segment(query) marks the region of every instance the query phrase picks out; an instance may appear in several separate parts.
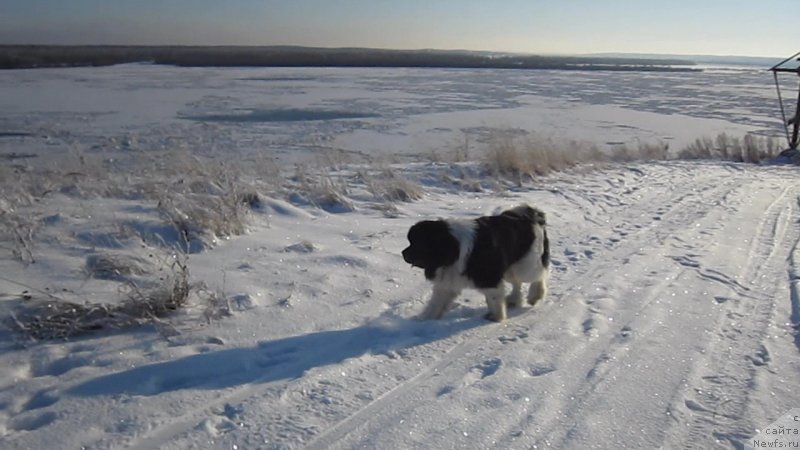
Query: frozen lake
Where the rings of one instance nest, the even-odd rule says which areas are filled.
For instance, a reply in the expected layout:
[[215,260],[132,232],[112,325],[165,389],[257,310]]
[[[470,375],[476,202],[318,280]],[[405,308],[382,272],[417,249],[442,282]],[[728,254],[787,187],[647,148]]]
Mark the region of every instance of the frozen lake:
[[0,153],[41,153],[79,147],[84,150],[117,148],[149,150],[181,146],[203,154],[239,152],[266,152],[287,163],[327,147],[355,154],[402,159],[426,158],[445,148],[469,143],[478,147],[491,132],[501,129],[548,139],[581,141],[603,146],[667,143],[675,151],[699,137],[714,137],[723,132],[738,136],[749,132],[782,137],[775,91],[769,71],[750,69],[715,69],[691,73],[679,73],[464,69],[266,68],[183,68],[147,65],[123,65],[103,68],[38,69],[0,72]]

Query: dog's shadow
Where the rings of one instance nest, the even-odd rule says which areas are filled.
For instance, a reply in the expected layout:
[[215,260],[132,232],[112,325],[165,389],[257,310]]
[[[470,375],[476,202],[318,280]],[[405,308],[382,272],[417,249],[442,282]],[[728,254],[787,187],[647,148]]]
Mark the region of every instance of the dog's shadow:
[[184,389],[221,389],[252,383],[264,383],[301,377],[308,370],[335,364],[367,354],[386,354],[447,338],[467,329],[490,324],[478,317],[464,319],[433,321],[421,321],[414,319],[386,319],[351,329],[318,332],[259,343],[254,347],[223,350],[199,354],[134,368],[120,372],[91,379],[68,390],[71,395],[86,397],[90,396],[124,394],[148,396]]

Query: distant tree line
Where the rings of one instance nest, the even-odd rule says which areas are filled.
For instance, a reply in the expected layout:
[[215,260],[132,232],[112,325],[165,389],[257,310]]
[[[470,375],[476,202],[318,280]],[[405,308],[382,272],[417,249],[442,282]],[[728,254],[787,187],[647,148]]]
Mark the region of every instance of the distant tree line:
[[127,63],[146,63],[191,67],[405,67],[535,69],[581,70],[658,71],[691,71],[693,63],[689,61],[614,57],[548,56],[491,53],[485,52],[425,50],[389,50],[354,48],[339,48],[335,49],[285,46],[257,47],[231,46],[51,46],[17,45],[13,46],[0,46],[0,69],[103,66]]

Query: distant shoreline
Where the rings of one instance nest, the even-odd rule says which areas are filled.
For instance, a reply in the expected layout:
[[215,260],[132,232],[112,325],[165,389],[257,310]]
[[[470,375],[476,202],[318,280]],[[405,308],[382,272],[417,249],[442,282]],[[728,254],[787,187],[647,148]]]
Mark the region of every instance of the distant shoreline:
[[608,71],[685,72],[702,71],[690,60],[611,56],[545,56],[463,51],[425,50],[390,50],[359,48],[327,48],[280,46],[258,47],[232,46],[67,46],[45,45],[0,45],[0,69],[62,68],[67,67],[99,67],[130,63],[146,63],[186,67],[351,67],[384,68],[462,68]]

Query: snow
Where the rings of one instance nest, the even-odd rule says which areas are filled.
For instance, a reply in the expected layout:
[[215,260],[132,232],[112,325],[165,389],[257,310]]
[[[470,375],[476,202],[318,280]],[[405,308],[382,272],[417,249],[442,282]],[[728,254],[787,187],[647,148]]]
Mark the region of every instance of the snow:
[[[477,188],[465,192],[444,177],[452,173],[480,174],[474,163],[434,162],[430,156],[471,136],[476,154],[492,129],[509,128],[554,139],[585,140],[606,148],[616,143],[667,142],[674,151],[697,138],[748,132],[776,134],[770,78],[759,71],[641,74],[405,69],[189,69],[128,65],[108,68],[0,72],[0,132],[28,133],[21,136],[0,136],[0,154],[30,154],[11,163],[31,167],[72,160],[77,147],[88,160],[81,170],[102,180],[49,194],[13,212],[41,219],[32,250],[36,263],[24,264],[4,249],[0,256],[0,310],[5,318],[28,299],[113,302],[122,284],[112,276],[86,276],[86,262],[108,254],[131,257],[142,270],[168,266],[181,239],[148,195],[110,196],[113,187],[136,185],[136,164],[171,147],[220,160],[274,156],[278,172],[291,178],[293,162],[313,163],[321,147],[344,149],[349,158],[328,163],[332,179],[347,182],[347,209],[318,208],[299,190],[283,197],[266,191],[272,180],[258,180],[260,203],[246,214],[246,233],[232,237],[199,235],[186,260],[191,280],[224,297],[230,314],[215,315],[196,295],[186,309],[151,325],[60,340],[28,342],[0,328],[0,448],[521,448],[740,448],[761,430],[800,404],[800,362],[797,211],[799,194],[795,167],[708,162],[649,162],[580,167],[501,190],[486,189],[499,182],[480,179]],[[420,271],[402,262],[407,229],[418,220],[437,217],[472,218],[526,201],[548,214],[553,263],[548,296],[534,307],[514,311],[500,325],[483,320],[486,307],[480,293],[467,291],[441,321],[417,321],[431,290]],[[422,185],[422,198],[385,207],[368,194],[364,176],[374,162]],[[260,120],[199,122],[186,117],[255,114]],[[131,185],[119,181],[110,159],[131,165]],[[295,111],[303,120],[272,122],[274,112]],[[202,180],[192,196],[219,188],[218,179]],[[204,177],[175,165],[176,178]],[[347,112],[345,119],[313,114]],[[95,155],[109,165],[92,166]]]

